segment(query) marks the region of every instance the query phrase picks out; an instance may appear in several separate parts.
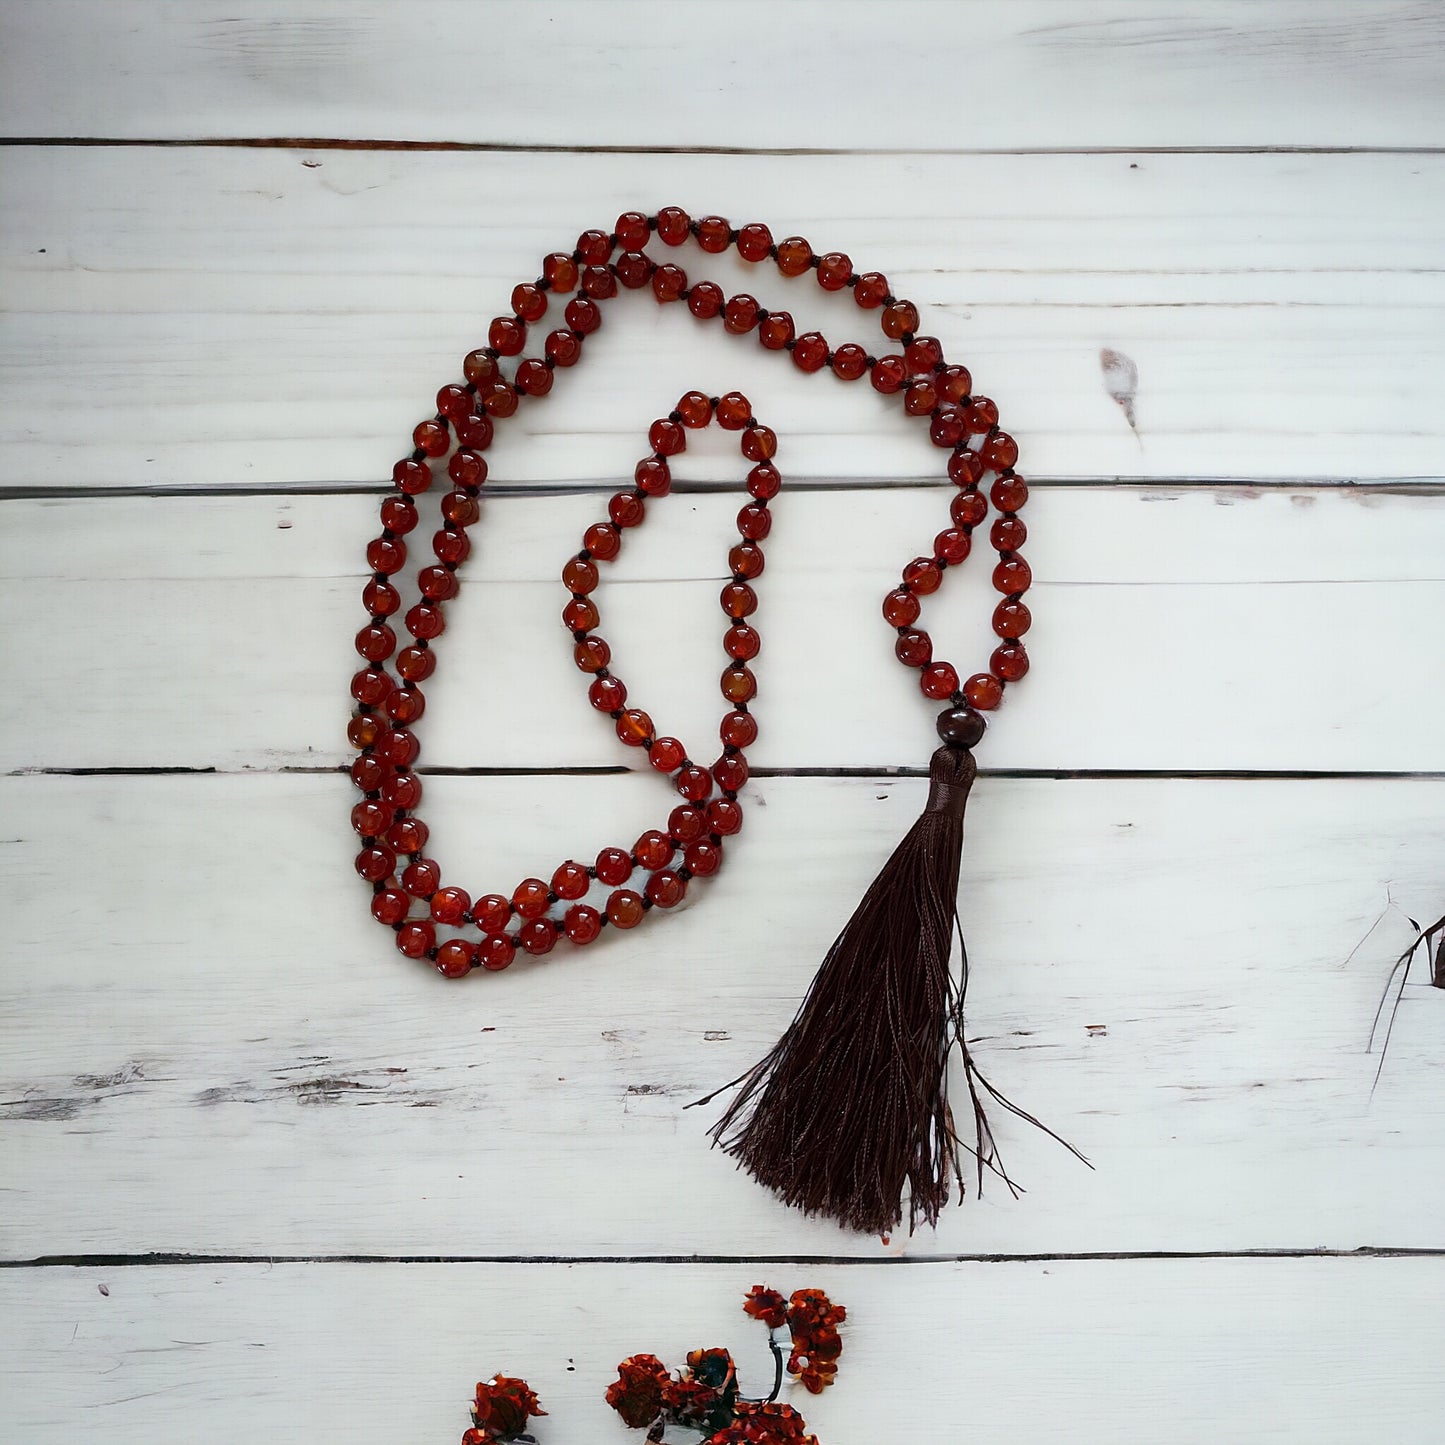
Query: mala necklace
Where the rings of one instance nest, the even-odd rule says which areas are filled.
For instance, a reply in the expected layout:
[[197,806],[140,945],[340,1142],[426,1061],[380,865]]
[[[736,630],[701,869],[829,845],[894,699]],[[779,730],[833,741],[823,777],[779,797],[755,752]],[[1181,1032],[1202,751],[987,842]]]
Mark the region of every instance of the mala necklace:
[[[1002,1175],[982,1102],[985,1095],[1034,1124],[991,1086],[973,1062],[962,1032],[966,953],[958,983],[950,971],[965,805],[977,769],[972,754],[1007,687],[1027,673],[1030,567],[1021,555],[1027,485],[1014,469],[1019,450],[964,366],[947,363],[938,339],[918,334],[919,312],[877,272],[858,273],[844,253],[817,254],[800,236],[774,243],[768,227],[667,209],[621,214],[612,231],[586,230],[572,251],[546,255],[537,281],[513,288],[510,314],[492,320],[487,345],[463,359],[464,381],[442,386],[381,506],[381,534],[366,546],[371,576],[361,595],[369,620],[355,638],[364,665],[352,677],[352,779],[365,796],[351,811],[362,844],[355,870],[373,886],[372,912],[407,957],[429,961],[448,978],[507,968],[520,950],[535,957],[598,940],[604,929],[628,930],[682,902],[693,882],[716,873],[744,818],[739,795],[750,775],[745,751],[756,740],[757,591],[781,475],[774,462],[778,438],[737,391],[717,398],[691,390],[647,431],[648,453],[561,570],[569,597],[561,613],[593,707],[613,719],[618,738],[671,780],[681,799],[660,828],[502,892],[477,896],[448,883],[427,851],[416,731],[449,600],[457,596],[496,425],[551,391],[558,373],[576,364],[619,290],[642,290],[790,358],[800,371],[868,382],[928,426],[931,441],[947,453],[951,521],[881,602],[899,662],[916,672],[923,696],[941,704],[927,806],[830,949],[791,1027],[771,1053],[734,1083],[742,1087],[711,1135],[786,1202],[864,1232],[885,1233],[901,1221],[906,1191],[910,1224],[935,1223],[955,1181],[963,1197],[962,1153]],[[618,557],[624,537],[671,488],[669,458],[685,450],[688,432],[714,423],[736,433],[750,469],[720,602],[725,618],[721,753],[707,766],[630,701],[598,626],[599,565]],[[691,242],[712,255],[735,246],[743,259],[851,296],[860,310],[877,311],[888,352],[796,331],[792,318],[647,254],[654,240],[670,250]],[[991,502],[995,647],[984,670],[962,679],[918,625],[922,598],[938,590],[947,569],[965,562]],[[422,495],[443,463],[450,484],[409,611],[391,578],[404,569]],[[948,1098],[948,1059],[959,1049],[974,1118],[973,1145],[962,1143]],[[562,321],[527,358],[528,333],[563,295]],[[409,639],[401,647],[391,621],[399,614]]]

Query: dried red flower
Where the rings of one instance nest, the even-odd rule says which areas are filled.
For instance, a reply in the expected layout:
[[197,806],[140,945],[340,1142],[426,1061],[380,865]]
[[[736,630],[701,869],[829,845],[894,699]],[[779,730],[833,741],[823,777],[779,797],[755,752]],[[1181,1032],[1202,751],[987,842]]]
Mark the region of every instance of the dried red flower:
[[606,1391],[606,1402],[619,1413],[628,1428],[636,1429],[650,1426],[662,1413],[664,1387],[668,1384],[668,1372],[660,1360],[649,1354],[639,1354],[622,1361],[617,1369],[619,1377]]
[[791,1406],[774,1402],[745,1402],[739,1403],[734,1421],[711,1437],[705,1445],[818,1445],[816,1437],[808,1433],[804,1418]]
[[542,1417],[547,1413],[540,1409],[538,1398],[523,1379],[498,1375],[487,1382],[478,1382],[471,1412],[476,1429],[465,1433],[462,1445],[478,1445],[482,1442],[512,1442],[525,1433],[528,1417]]
[[744,1309],[749,1316],[762,1322],[771,1330],[781,1328],[787,1321],[787,1303],[781,1293],[756,1284],[745,1298]]
[[788,1303],[787,1320],[792,1336],[792,1348],[787,1368],[810,1393],[820,1394],[836,1377],[838,1360],[842,1351],[842,1342],[837,1326],[846,1319],[846,1308],[833,1304],[821,1290],[807,1289],[795,1292]]

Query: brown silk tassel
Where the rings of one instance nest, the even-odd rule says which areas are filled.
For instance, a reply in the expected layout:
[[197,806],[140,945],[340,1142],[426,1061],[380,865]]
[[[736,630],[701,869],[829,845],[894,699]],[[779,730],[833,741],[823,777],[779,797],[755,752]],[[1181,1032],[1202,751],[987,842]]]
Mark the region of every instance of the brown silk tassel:
[[[1037,1124],[996,1092],[976,1069],[965,1042],[963,1008],[968,959],[956,984],[950,965],[953,936],[963,942],[956,907],[966,801],[977,771],[970,749],[946,743],[932,756],[926,809],[885,865],[830,949],[790,1027],[772,1051],[741,1079],[739,1092],[711,1134],[750,1173],[789,1204],[862,1232],[885,1234],[900,1224],[907,1190],[910,1227],[936,1223],[955,1181],[963,1197],[962,1152],[975,1156],[980,1186],[985,1166],[1002,1176],[981,1096]],[[961,1142],[948,1097],[948,1064],[955,1046],[961,1054],[974,1117],[975,1146]]]

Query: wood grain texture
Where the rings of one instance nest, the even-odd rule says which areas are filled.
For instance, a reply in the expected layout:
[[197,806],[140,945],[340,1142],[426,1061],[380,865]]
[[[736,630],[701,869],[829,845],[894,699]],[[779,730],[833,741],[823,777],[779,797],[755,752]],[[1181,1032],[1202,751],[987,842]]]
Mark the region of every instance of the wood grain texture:
[[942,149],[1320,145],[1420,146],[1445,144],[1445,30],[1439,8],[1427,3],[1344,4],[1102,0],[1082,7],[1018,0],[1008,5],[893,3],[884,15],[860,0],[779,4],[733,0],[723,25],[704,5],[564,3],[474,5],[448,0],[390,6],[383,3],[135,0],[121,7],[75,0],[11,0],[0,45],[5,134],[133,137],[304,136],[518,145],[818,149],[932,146]]
[[[0,486],[31,491],[78,487],[262,487],[383,481],[433,397],[543,255],[629,207],[674,201],[744,219],[752,213],[887,272],[1020,438],[1025,474],[1050,479],[1332,479],[1438,477],[1444,474],[1445,296],[1438,237],[1445,229],[1445,157],[1425,155],[898,157],[887,162],[888,206],[857,204],[858,158],[358,154],[288,151],[23,148],[0,152],[0,259],[8,278],[4,387],[0,391]],[[502,430],[491,457],[499,480],[571,483],[629,476],[646,427],[688,384],[765,396],[791,478],[868,481],[939,476],[943,459],[894,401],[825,376],[803,377],[781,356],[640,296],[616,301],[581,367]],[[677,254],[688,270],[792,309],[800,331],[818,325],[833,341],[878,339],[876,318],[808,283],[687,247]],[[1137,378],[1127,414],[1104,356],[1123,357]],[[79,398],[61,427],[47,424],[57,397]]]
[[524,1365],[550,1413],[539,1425],[551,1445],[620,1445],[631,1438],[600,1398],[623,1356],[648,1349],[670,1363],[704,1344],[733,1348],[745,1388],[762,1392],[771,1382],[760,1327],[744,1319],[739,1302],[752,1283],[823,1286],[850,1310],[838,1382],[823,1398],[797,1401],[821,1439],[840,1445],[955,1439],[956,1420],[982,1445],[1067,1439],[1089,1445],[1162,1439],[1173,1445],[1217,1445],[1217,1441],[1435,1444],[1445,1396],[1434,1349],[1445,1263],[1436,1258],[936,1265],[898,1269],[769,1266],[413,1266],[301,1265],[59,1270],[0,1276],[5,1375],[27,1382],[10,1411],[13,1432],[28,1445],[70,1445],[78,1422],[102,1420],[116,1445],[191,1438],[200,1421],[218,1441],[342,1439],[357,1445],[456,1438],[476,1379]]
[[[217,776],[4,779],[7,940],[0,1143],[10,1177],[0,1243],[4,1257],[169,1250],[254,1254],[854,1255],[1445,1246],[1445,1231],[1426,1197],[1445,1157],[1445,994],[1418,978],[1407,989],[1378,1088],[1368,1034],[1393,959],[1445,876],[1441,781],[980,780],[970,812],[961,903],[973,967],[969,1009],[977,1059],[992,1079],[1090,1155],[1093,1173],[1024,1125],[1000,1124],[1010,1166],[1030,1192],[1015,1202],[999,1187],[949,1212],[938,1231],[883,1246],[781,1208],[707,1145],[705,1129],[722,1108],[684,1109],[759,1058],[788,1020],[827,944],[923,801],[922,779],[767,779],[753,785],[754,806],[721,874],[672,915],[595,946],[456,984],[397,955],[349,868],[349,783],[342,777]],[[446,876],[479,895],[642,832],[667,804],[635,778],[436,778],[424,808]]]

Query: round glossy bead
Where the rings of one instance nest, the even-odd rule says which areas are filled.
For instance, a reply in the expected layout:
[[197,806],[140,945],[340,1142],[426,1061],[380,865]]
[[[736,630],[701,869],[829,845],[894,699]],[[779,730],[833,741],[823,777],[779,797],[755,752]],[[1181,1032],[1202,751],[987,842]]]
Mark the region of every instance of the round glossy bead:
[[934,540],[935,555],[950,566],[957,566],[966,560],[971,550],[971,539],[968,533],[960,528],[953,528],[938,533]]
[[525,345],[526,337],[526,326],[514,317],[497,317],[491,323],[488,335],[489,347],[505,356],[513,356],[519,354]]
[[990,711],[997,708],[1002,699],[1002,685],[998,678],[986,673],[980,673],[970,677],[963,685],[964,696],[969,705],[980,711]]
[[772,311],[765,319],[761,320],[758,328],[760,344],[766,349],[777,350],[784,350],[793,342],[795,331],[793,319],[787,311]]
[[996,634],[1004,638],[1018,638],[1027,633],[1031,625],[1031,613],[1026,604],[1019,600],[1006,600],[998,604],[993,613],[992,626]]
[[565,564],[561,575],[563,584],[569,592],[576,594],[589,594],[598,586],[599,574],[596,565],[588,558],[574,556]]
[[964,410],[964,420],[971,434],[977,435],[989,432],[998,424],[998,412],[996,404],[988,397],[974,397]]
[[383,623],[374,622],[359,630],[355,638],[355,646],[358,653],[368,661],[380,662],[391,656],[395,648],[397,639],[393,630]]
[[365,754],[355,759],[350,770],[350,775],[354,785],[364,792],[378,791],[390,776],[390,771],[386,764],[371,754]]
[[687,845],[684,854],[684,864],[692,875],[699,877],[710,877],[720,869],[723,855],[721,846],[712,842],[708,839],[701,839]]
[[352,828],[358,835],[369,839],[381,836],[391,824],[394,814],[394,810],[380,801],[367,799],[354,805],[350,815]]
[[751,425],[744,431],[740,444],[742,453],[749,461],[760,462],[770,460],[775,454],[777,446],[777,436],[771,428],[760,425]]
[[392,849],[381,845],[373,844],[365,847],[357,854],[354,865],[358,874],[369,883],[384,882],[393,874],[397,859]]
[[724,430],[742,430],[752,422],[752,409],[748,398],[740,392],[733,391],[727,393],[720,398],[716,410],[717,421]]
[[834,350],[831,368],[839,378],[850,381],[860,378],[867,369],[867,353],[863,347],[852,343],[847,343]]
[[408,686],[394,689],[386,699],[386,710],[389,717],[393,722],[409,726],[419,720],[425,710],[425,698],[418,689]]
[[626,701],[627,691],[625,684],[617,677],[610,675],[596,677],[589,688],[588,696],[591,704],[595,709],[609,714],[622,708]]
[[883,304],[884,300],[889,294],[889,285],[886,277],[880,273],[869,272],[859,275],[853,289],[855,304],[864,309],[875,309]]
[[417,495],[423,493],[430,487],[432,478],[431,470],[425,462],[409,458],[396,463],[393,469],[392,480],[399,490],[408,495]]
[[484,969],[495,972],[503,970],[510,965],[515,956],[515,948],[510,938],[501,931],[487,935],[478,946],[477,955],[478,961]]
[[578,296],[569,301],[564,312],[564,320],[571,330],[584,336],[594,333],[602,324],[602,314],[595,301],[583,296]]
[[645,516],[644,500],[641,494],[633,492],[621,492],[616,494],[609,500],[608,509],[609,516],[614,525],[620,528],[631,528],[641,524]]
[[931,416],[929,424],[930,441],[936,446],[947,449],[953,449],[966,437],[960,410],[955,406],[944,404]]
[[720,740],[727,746],[745,748],[752,745],[756,740],[758,733],[757,719],[751,714],[740,710],[734,710],[724,715],[719,728]]
[[[497,381],[490,384],[484,392],[479,392],[488,416],[506,418],[514,414],[518,405],[518,394],[514,387],[503,381]],[[485,444],[481,438],[463,434],[463,428],[459,424],[458,435],[469,445],[480,447]]]
[[1022,557],[1009,557],[999,562],[992,573],[992,584],[995,590],[1006,595],[1018,594],[1028,590],[1031,583],[1031,569]]
[[735,577],[745,579],[754,579],[762,573],[765,567],[765,557],[762,549],[753,543],[745,541],[735,545],[728,553],[728,564]]
[[845,253],[831,252],[820,257],[817,272],[818,284],[826,291],[838,291],[846,288],[853,273],[852,262]]
[[587,868],[579,862],[568,860],[560,865],[554,872],[551,882],[551,890],[559,899],[570,901],[581,898],[588,892],[591,882]]
[[674,455],[683,451],[686,446],[686,436],[684,427],[678,422],[667,419],[660,419],[653,422],[649,430],[648,441],[654,452],[662,456]]
[[416,448],[423,451],[428,457],[435,458],[444,455],[450,450],[451,438],[449,430],[443,422],[429,419],[418,424],[413,433],[413,443]]
[[655,871],[664,867],[671,861],[674,851],[674,845],[668,836],[656,830],[650,830],[640,836],[634,846],[633,853],[639,866],[649,871]]
[[770,533],[772,522],[771,514],[764,505],[757,503],[746,505],[739,510],[736,520],[737,529],[744,539],[756,541],[765,539]]
[[542,397],[551,391],[553,383],[553,371],[541,359],[529,358],[519,365],[515,378],[515,384],[518,390],[529,396]]
[[686,211],[679,207],[670,206],[659,209],[656,218],[658,238],[670,246],[678,246],[686,242],[690,233],[690,219]]
[[399,810],[413,809],[419,805],[423,794],[422,780],[414,773],[407,771],[393,773],[381,786],[382,798],[393,807]]
[[400,881],[403,888],[414,897],[421,899],[428,899],[439,889],[441,878],[441,871],[439,866],[434,860],[425,858],[415,858],[402,873]]
[[571,292],[576,287],[578,278],[578,265],[569,254],[557,252],[544,257],[541,268],[542,274],[552,290],[561,293]]
[[667,827],[669,835],[679,843],[685,846],[706,837],[708,833],[708,824],[706,814],[697,808],[685,803],[675,807],[669,815]]
[[620,553],[621,545],[620,535],[616,527],[609,523],[595,523],[588,527],[583,538],[583,545],[597,560],[612,561]]
[[920,675],[920,686],[925,695],[936,700],[944,700],[952,697],[958,690],[959,682],[956,669],[948,662],[934,662],[923,669]]
[[994,470],[1003,470],[1011,467],[1018,461],[1018,445],[1011,436],[1003,432],[995,432],[986,438],[979,448],[980,455],[987,466]]
[[1017,643],[1000,645],[991,655],[989,666],[992,673],[1004,682],[1018,681],[1028,672],[1029,660],[1025,649]]
[[629,853],[617,847],[606,847],[598,853],[595,865],[595,869],[598,879],[606,885],[614,887],[626,882],[633,870],[633,862]]
[[514,891],[511,902],[513,909],[519,917],[529,920],[538,918],[545,914],[551,902],[550,891],[546,883],[536,878],[529,878],[522,881]]
[[822,334],[815,331],[806,333],[796,339],[792,354],[794,363],[802,372],[811,373],[820,370],[827,362],[829,353],[827,341]]
[[427,824],[419,818],[410,816],[403,818],[398,818],[386,832],[385,843],[398,854],[419,855],[424,848],[428,839],[429,831]]
[[388,887],[374,894],[371,903],[371,913],[378,922],[390,927],[405,921],[411,905],[411,898],[399,888]]
[[767,258],[774,242],[769,228],[762,223],[751,223],[740,228],[737,235],[736,245],[740,255],[745,261],[758,262]]
[[366,558],[368,566],[375,572],[385,574],[395,574],[405,566],[407,551],[406,544],[397,538],[379,537],[369,542],[366,549]]
[[936,726],[939,737],[945,743],[956,747],[973,748],[981,741],[986,729],[986,720],[977,712],[970,707],[954,707],[941,712],[936,719]]
[[985,519],[988,509],[988,502],[980,493],[973,491],[957,493],[950,504],[950,516],[959,528],[967,529],[977,526]]
[[578,668],[587,673],[597,673],[606,667],[611,659],[610,646],[603,638],[592,636],[577,642],[574,647],[574,660]]
[[444,566],[438,565],[422,568],[417,577],[418,587],[423,596],[433,601],[447,600],[457,595],[460,586],[454,572]]
[[750,775],[749,766],[741,753],[724,755],[715,762],[712,770],[714,778],[719,788],[725,792],[736,793],[744,787]]
[[720,679],[720,689],[724,698],[734,705],[749,702],[757,693],[757,681],[751,670],[744,666],[735,666],[725,670]]
[[390,728],[379,733],[374,744],[376,754],[384,761],[397,768],[409,767],[415,760],[420,750],[419,742],[411,731],[401,728]]
[[639,709],[626,709],[616,721],[616,730],[619,740],[629,747],[640,747],[648,745],[651,741],[654,730],[652,720],[646,712]]
[[923,416],[931,414],[938,404],[937,392],[927,379],[915,378],[907,383],[904,393],[904,407],[907,414],[913,416]]
[[895,643],[895,654],[904,665],[917,668],[925,667],[932,659],[932,640],[926,632],[914,629],[904,629],[899,635]]
[[396,935],[396,946],[405,956],[416,959],[427,957],[435,945],[435,928],[427,921],[412,921],[402,925]]
[[893,340],[898,340],[916,331],[919,319],[916,307],[910,301],[897,301],[884,308],[880,321],[883,334]]
[[441,505],[442,516],[456,527],[463,528],[473,525],[480,519],[480,504],[475,496],[464,490],[454,490],[444,495]]
[[1013,552],[1021,548],[1027,539],[1027,528],[1021,519],[1012,516],[996,519],[990,529],[990,543],[998,552]]
[[720,313],[724,304],[724,294],[718,286],[710,282],[701,282],[691,287],[687,299],[688,308],[693,315],[699,319],[713,319]]
[[457,926],[461,925],[471,905],[470,895],[463,888],[447,887],[436,891],[432,896],[430,905],[432,918],[435,922],[450,926]]
[[558,934],[557,926],[550,918],[538,917],[523,923],[518,932],[518,940],[526,952],[535,956],[547,954],[554,948]]
[[689,391],[679,399],[676,410],[684,426],[691,429],[699,429],[707,426],[712,420],[713,410],[711,397],[699,391]]
[[375,717],[367,715],[353,717],[348,721],[347,730],[348,741],[353,748],[360,749],[372,747],[381,733],[382,725]]
[[451,939],[439,945],[436,962],[437,968],[445,977],[458,978],[466,976],[473,968],[476,956],[476,946],[463,939]]
[[961,488],[970,488],[977,485],[984,474],[985,469],[977,454],[965,447],[955,451],[950,458],[947,467],[950,479]]
[[672,908],[682,901],[687,889],[687,882],[674,870],[665,870],[654,874],[647,882],[645,889],[646,896],[656,906],[662,908]]
[[[485,411],[476,413],[469,413],[457,419],[456,428],[458,439],[469,450],[483,450],[491,444],[494,436],[494,425],[489,414]],[[513,394],[511,389],[505,382],[495,381],[487,384],[479,393],[478,400],[485,409],[499,404],[489,401],[496,393],[504,398]]]
[[756,327],[761,307],[755,298],[745,293],[740,293],[727,300],[723,313],[725,330],[732,334],[745,334]]
[[1021,476],[999,477],[990,489],[990,497],[994,504],[1001,512],[1016,513],[1023,509],[1028,497],[1028,487]]
[[650,765],[656,770],[663,773],[673,773],[686,759],[686,753],[681,741],[672,737],[662,737],[654,740],[649,748],[648,756]]
[[905,566],[902,575],[904,584],[913,591],[921,595],[928,595],[938,590],[942,580],[942,572],[935,560],[931,558],[918,557]]
[[473,909],[473,916],[478,926],[485,934],[501,934],[510,922],[512,915],[512,907],[509,899],[497,894],[488,894],[476,900]]
[[718,254],[726,250],[732,239],[732,229],[726,219],[716,216],[707,216],[700,219],[697,224],[697,237],[700,248],[710,254]]
[[439,561],[452,568],[459,566],[470,555],[471,541],[464,531],[452,526],[441,529],[434,534],[432,541],[433,550]]
[[882,612],[885,619],[892,627],[909,626],[917,620],[921,609],[918,599],[912,592],[904,588],[898,588],[888,593],[883,600]]
[[753,467],[749,472],[747,478],[747,489],[754,498],[766,501],[777,495],[781,485],[781,477],[776,468],[769,463],[763,462]]
[[571,632],[584,632],[596,627],[600,619],[596,605],[588,597],[572,598],[564,607],[561,614],[563,625]]
[[384,617],[394,614],[400,606],[400,596],[396,589],[386,582],[374,578],[364,586],[362,593],[362,603],[366,611],[376,617]]
[[601,229],[594,228],[583,232],[579,237],[575,249],[583,263],[600,265],[606,262],[612,253],[613,243],[609,234]]
[[558,329],[549,333],[543,344],[544,355],[558,367],[570,367],[580,359],[582,344],[581,338],[569,330]]
[[726,631],[723,641],[724,649],[729,656],[739,661],[749,661],[758,654],[761,644],[760,635],[752,628],[744,624],[735,624]]
[[597,909],[585,904],[578,904],[567,910],[564,918],[563,927],[568,940],[575,945],[581,946],[591,943],[600,935],[602,924],[601,915]]
[[403,535],[414,529],[419,519],[418,513],[415,505],[408,496],[389,496],[381,503],[380,516],[383,527],[396,534]]
[[902,357],[897,355],[888,355],[876,360],[870,374],[871,383],[874,389],[883,394],[894,394],[904,385],[907,378],[906,367]]
[[[634,250],[628,250],[618,257],[613,267],[617,280],[628,289],[640,289],[649,282],[652,272],[652,264],[646,255]],[[589,294],[597,295],[598,293],[589,287]]]
[[777,244],[776,261],[778,268],[783,275],[793,277],[801,275],[811,267],[813,260],[813,253],[810,245],[803,237],[791,236]]
[[485,481],[488,470],[486,461],[480,454],[467,448],[462,448],[453,454],[448,463],[448,476],[458,488],[469,489],[480,488]]
[[464,387],[454,384],[448,384],[438,390],[435,400],[438,414],[449,419],[454,419],[469,412],[471,404],[470,395]]
[[711,801],[707,804],[706,816],[711,833],[721,837],[730,836],[740,831],[742,824],[742,809],[734,799],[718,798]]
[[618,889],[609,895],[606,905],[607,918],[612,926],[623,929],[631,929],[641,922],[645,911],[642,897],[632,890],[626,889]]
[[646,214],[638,211],[627,211],[618,216],[613,231],[619,244],[630,250],[640,250],[648,241],[651,231]]
[[738,619],[751,615],[757,608],[758,600],[754,589],[745,582],[732,581],[724,585],[720,593],[720,604],[724,613],[730,617]]
[[701,802],[707,799],[712,791],[713,782],[710,772],[696,765],[687,765],[679,770],[675,779],[676,789],[682,796],[692,802]]
[[915,375],[934,372],[941,362],[943,355],[941,344],[936,337],[915,337],[905,345],[904,356],[910,370]]
[[935,373],[935,384],[942,399],[950,403],[962,403],[969,398],[972,385],[971,374],[965,366],[950,365]]

